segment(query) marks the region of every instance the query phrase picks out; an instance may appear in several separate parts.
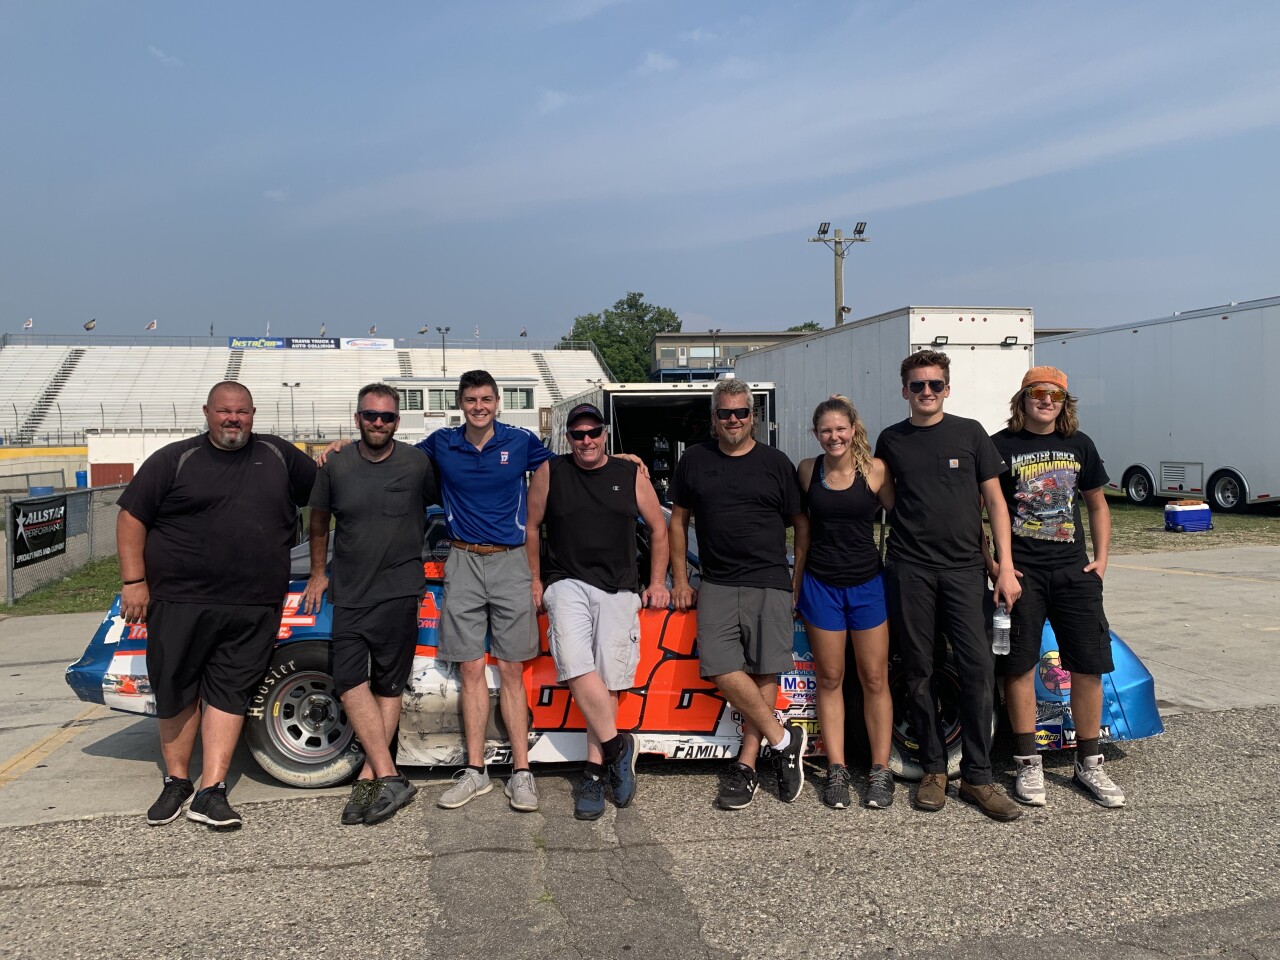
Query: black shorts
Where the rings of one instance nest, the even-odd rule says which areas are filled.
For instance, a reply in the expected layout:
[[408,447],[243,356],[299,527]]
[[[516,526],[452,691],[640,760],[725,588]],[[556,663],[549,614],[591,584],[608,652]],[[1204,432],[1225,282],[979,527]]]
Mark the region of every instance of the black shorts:
[[230,714],[244,714],[251,695],[265,675],[274,649],[281,618],[281,604],[253,605],[186,603],[152,599],[147,612],[147,670],[156,701],[156,715],[160,718],[172,718],[197,700]]
[[1103,582],[1095,573],[1083,571],[1083,564],[1054,569],[1020,567],[1022,593],[1011,612],[1011,652],[1006,656],[996,658],[998,672],[1004,676],[1021,676],[1039,663],[1043,628],[1047,618],[1058,641],[1062,669],[1096,676],[1113,671],[1109,626],[1103,607]]
[[336,692],[340,695],[367,682],[376,697],[398,697],[408,682],[418,638],[419,595],[383,601],[373,606],[354,608],[334,607],[331,650],[331,670]]

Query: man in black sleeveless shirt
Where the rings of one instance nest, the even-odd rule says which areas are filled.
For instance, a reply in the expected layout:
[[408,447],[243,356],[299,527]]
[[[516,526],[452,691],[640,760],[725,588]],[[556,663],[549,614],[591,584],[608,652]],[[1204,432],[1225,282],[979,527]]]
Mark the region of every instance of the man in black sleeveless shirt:
[[[605,811],[604,779],[607,773],[616,806],[625,808],[634,798],[636,746],[634,735],[616,730],[619,692],[633,687],[639,659],[639,610],[642,605],[665,608],[670,600],[665,581],[668,558],[667,527],[654,488],[633,463],[607,456],[604,419],[596,406],[584,403],[570,411],[566,427],[572,453],[542,464],[534,474],[529,491],[526,547],[539,610],[545,609],[549,618],[549,646],[557,664],[557,681],[567,684],[587,723],[588,753],[584,777],[575,804],[575,818],[594,821]],[[649,584],[640,594],[633,523],[638,512],[651,530]],[[545,564],[541,557],[539,527],[544,521],[547,528]]]

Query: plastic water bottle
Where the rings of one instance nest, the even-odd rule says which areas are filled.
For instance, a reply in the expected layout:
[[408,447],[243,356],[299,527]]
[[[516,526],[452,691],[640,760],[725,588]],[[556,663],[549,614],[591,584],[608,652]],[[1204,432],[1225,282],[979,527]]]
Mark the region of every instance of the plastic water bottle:
[[1011,647],[1010,642],[1011,618],[1002,602],[997,608],[992,619],[992,654],[997,655],[1006,655],[1010,653]]

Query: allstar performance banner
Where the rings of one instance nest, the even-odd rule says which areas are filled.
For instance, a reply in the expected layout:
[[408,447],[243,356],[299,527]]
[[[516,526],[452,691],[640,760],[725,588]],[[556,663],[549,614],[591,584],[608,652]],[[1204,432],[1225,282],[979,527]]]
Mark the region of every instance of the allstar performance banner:
[[16,569],[34,564],[54,556],[65,553],[66,545],[67,498],[63,496],[13,502],[10,530],[10,542],[12,546],[12,567]]

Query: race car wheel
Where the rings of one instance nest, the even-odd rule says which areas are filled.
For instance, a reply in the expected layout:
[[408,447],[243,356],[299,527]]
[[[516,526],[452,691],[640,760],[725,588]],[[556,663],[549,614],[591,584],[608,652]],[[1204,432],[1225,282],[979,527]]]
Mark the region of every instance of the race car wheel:
[[316,788],[338,785],[358,773],[365,757],[338,697],[329,670],[328,644],[313,642],[299,642],[278,647],[268,671],[251,702],[246,718],[245,739],[256,761],[269,775],[290,786]]
[[[917,739],[908,718],[905,673],[900,669],[891,670],[889,684],[894,706],[894,724],[892,734],[889,767],[898,778],[906,780],[920,780],[924,774],[919,755]],[[950,663],[940,663],[934,669],[935,696],[942,719],[943,738],[947,761],[947,777],[951,779],[959,778],[962,749],[960,732],[959,705],[961,698],[959,678]]]

